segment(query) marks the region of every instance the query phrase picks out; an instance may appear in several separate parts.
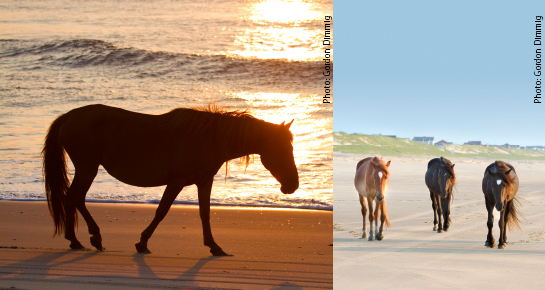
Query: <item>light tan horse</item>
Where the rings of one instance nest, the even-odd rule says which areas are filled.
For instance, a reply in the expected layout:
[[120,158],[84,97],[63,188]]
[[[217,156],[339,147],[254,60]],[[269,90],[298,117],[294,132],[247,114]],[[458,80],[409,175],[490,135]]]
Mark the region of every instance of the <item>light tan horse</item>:
[[[390,160],[386,164],[380,156],[366,158],[358,162],[354,183],[359,195],[363,220],[363,230],[362,239],[367,237],[365,216],[367,212],[366,204],[364,199],[366,198],[369,206],[369,223],[370,221],[369,241],[378,240],[383,240],[383,226],[385,222],[387,227],[391,227],[387,214],[387,206],[384,198],[389,184],[389,170]],[[378,227],[378,220],[379,208],[381,212],[381,221],[380,230]],[[374,213],[373,211],[373,200],[377,201]],[[375,222],[375,231],[373,234],[373,219]]]

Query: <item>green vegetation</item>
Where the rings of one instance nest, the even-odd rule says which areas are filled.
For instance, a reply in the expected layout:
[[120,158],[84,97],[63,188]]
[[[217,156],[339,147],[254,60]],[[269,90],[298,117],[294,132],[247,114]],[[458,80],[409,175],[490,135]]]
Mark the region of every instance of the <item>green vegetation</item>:
[[[334,152],[359,154],[364,155],[399,156],[435,156],[477,158],[497,159],[506,160],[545,160],[545,151],[539,151],[520,149],[508,149],[497,146],[465,145],[449,145],[445,148],[438,147],[433,145],[427,145],[407,139],[399,138],[393,138],[379,135],[349,134],[342,132],[334,132]],[[454,156],[450,151],[454,149]]]

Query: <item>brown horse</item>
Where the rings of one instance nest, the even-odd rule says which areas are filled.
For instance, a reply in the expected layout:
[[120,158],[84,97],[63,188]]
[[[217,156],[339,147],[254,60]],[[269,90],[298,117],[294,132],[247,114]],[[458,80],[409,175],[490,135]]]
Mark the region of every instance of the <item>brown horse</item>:
[[[450,205],[453,195],[453,189],[456,183],[456,176],[454,172],[454,164],[449,160],[443,157],[435,158],[429,161],[427,171],[425,175],[425,182],[430,192],[430,197],[432,201],[432,207],[434,211],[434,224],[433,231],[437,230],[437,233],[441,233],[442,230],[447,231],[451,222],[450,217]],[[444,224],[441,222],[443,217]]]
[[520,228],[520,221],[518,216],[520,215],[519,209],[520,203],[516,196],[519,186],[519,182],[518,177],[514,168],[511,164],[501,161],[495,161],[486,168],[483,179],[482,188],[485,198],[488,215],[488,222],[487,220],[488,232],[487,239],[484,246],[492,248],[496,245],[492,233],[494,219],[493,212],[494,206],[500,213],[500,218],[498,224],[500,231],[500,236],[498,249],[502,249],[507,246],[506,235],[506,226],[510,230],[513,228]]
[[[380,156],[366,158],[358,162],[357,169],[354,181],[355,186],[358,193],[361,206],[361,211],[363,218],[363,231],[362,238],[367,238],[366,225],[365,219],[367,210],[364,198],[366,198],[369,206],[369,223],[370,221],[369,241],[372,241],[376,235],[376,240],[383,240],[383,226],[385,222],[387,227],[391,227],[387,214],[387,206],[384,198],[389,184],[389,170],[390,160],[386,164]],[[381,212],[381,220],[380,231],[378,228],[378,220],[379,208]],[[373,213],[373,200],[376,200],[376,207]],[[373,219],[375,222],[375,231],[373,234]]]
[[[55,224],[55,234],[65,233],[65,238],[71,242],[70,249],[84,248],[75,235],[74,228],[78,210],[86,221],[91,238],[91,244],[99,250],[103,250],[100,230],[85,206],[85,196],[98,171],[99,165],[103,166],[110,175],[127,184],[143,187],[167,185],[151,224],[141,234],[140,241],[135,245],[138,252],[148,252],[147,242],[160,222],[165,216],[179,193],[186,186],[194,184],[198,187],[199,210],[203,228],[204,243],[213,255],[227,255],[213,239],[210,224],[210,201],[213,179],[223,163],[244,156],[248,162],[250,154],[259,154],[263,164],[281,184],[280,190],[286,194],[292,193],[299,187],[298,174],[294,160],[292,142],[294,137],[289,130],[292,123],[276,125],[255,118],[245,112],[224,110],[214,105],[197,109],[179,108],[161,115],[151,115],[133,112],[103,105],[90,105],[72,110],[58,117],[49,128],[42,153],[45,186],[49,208]],[[75,175],[71,185],[67,175],[65,150],[75,166]]]

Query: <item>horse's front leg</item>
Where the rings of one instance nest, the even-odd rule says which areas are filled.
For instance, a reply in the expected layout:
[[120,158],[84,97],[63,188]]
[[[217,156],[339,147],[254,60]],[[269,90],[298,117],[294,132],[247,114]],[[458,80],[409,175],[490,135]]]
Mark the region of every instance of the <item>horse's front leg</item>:
[[377,200],[377,212],[376,216],[378,221],[378,209],[380,204],[380,213],[381,211],[380,217],[381,221],[380,228],[377,235],[376,234],[376,239],[380,241],[381,240],[383,239],[383,229],[384,223],[386,219],[386,215],[384,210],[386,201],[384,198],[380,203],[379,205]]
[[161,222],[168,212],[175,199],[184,186],[184,183],[181,181],[177,181],[168,184],[162,197],[158,207],[154,218],[148,227],[141,233],[141,237],[139,242],[134,245],[139,253],[149,253],[150,251],[148,250],[147,243],[149,239],[160,222]]
[[219,245],[217,245],[213,238],[211,230],[210,221],[210,204],[211,192],[213,180],[213,176],[205,181],[197,184],[198,189],[199,207],[200,216],[202,224],[203,230],[204,245],[209,247],[211,253],[215,256],[229,256],[229,254],[225,253]]
[[449,219],[450,211],[450,195],[446,195],[448,196],[445,198],[441,198],[442,202],[442,207],[441,207],[443,214],[443,229],[446,233],[448,231],[450,224],[450,217]]
[[500,230],[500,236],[499,240],[498,249],[503,249],[507,246],[504,239],[505,235],[506,221],[506,206],[504,206],[504,207],[500,214],[500,218],[498,223]]
[[494,205],[485,200],[488,216],[487,224],[488,230],[487,239],[485,243],[485,246],[492,248],[495,246],[495,240],[494,240],[492,232],[494,219],[493,210]]
[[367,203],[369,207],[369,221],[370,225],[369,236],[368,240],[371,241],[375,240],[374,239],[373,224],[374,217],[375,219],[373,208],[373,199],[371,199],[368,195],[367,199]]
[[432,201],[432,208],[434,212],[434,224],[433,231],[436,231],[437,229],[438,220],[437,219],[437,205],[435,197],[435,195],[430,189],[430,197]]
[[438,224],[437,233],[441,233],[443,228],[442,217],[442,207],[441,198],[439,194],[435,194],[436,202],[438,206],[437,217],[438,215]]

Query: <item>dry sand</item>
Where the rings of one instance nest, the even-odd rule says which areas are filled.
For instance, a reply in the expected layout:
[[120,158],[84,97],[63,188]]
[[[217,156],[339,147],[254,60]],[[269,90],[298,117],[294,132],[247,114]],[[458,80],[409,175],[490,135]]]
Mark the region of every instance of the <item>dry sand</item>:
[[[458,185],[451,211],[452,223],[448,232],[438,233],[433,231],[433,214],[429,192],[423,180],[429,158],[415,157],[402,157],[384,158],[393,162],[390,167],[391,179],[387,197],[392,228],[385,230],[383,241],[369,241],[361,239],[362,219],[357,193],[354,188],[353,181],[357,162],[366,156],[334,154],[334,289],[545,289],[545,163],[537,161],[510,162],[517,171],[521,186],[518,193],[522,200],[526,220],[522,226],[522,231],[507,233],[508,248],[504,250],[491,249],[484,246],[487,232],[487,215],[481,185],[484,169],[494,160],[460,159],[450,159],[455,163]],[[496,211],[493,233],[497,243],[499,236],[497,222],[499,215]]]
[[228,257],[212,257],[208,248],[202,245],[202,230],[197,206],[174,206],[155,232],[149,242],[150,254],[137,254],[133,244],[138,241],[140,232],[148,225],[155,212],[156,205],[88,203],[88,208],[101,228],[105,252],[100,252],[91,247],[86,225],[81,217],[77,236],[84,246],[89,247],[86,251],[68,250],[69,242],[60,237],[52,238],[53,224],[45,202],[26,202],[0,201],[0,289],[96,289],[123,289],[158,288],[181,289],[205,288],[236,289],[271,289],[332,288],[332,212],[303,210],[286,210],[213,207],[211,212],[212,228],[215,240],[227,253],[235,255]]

